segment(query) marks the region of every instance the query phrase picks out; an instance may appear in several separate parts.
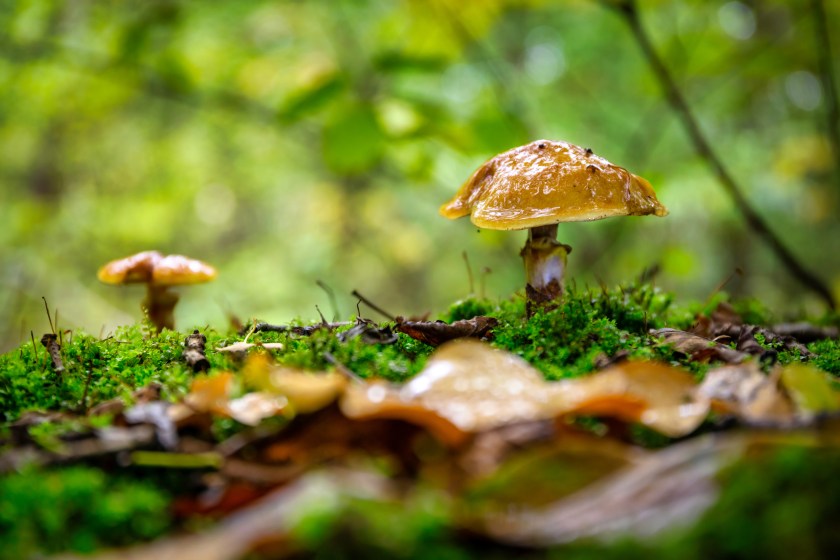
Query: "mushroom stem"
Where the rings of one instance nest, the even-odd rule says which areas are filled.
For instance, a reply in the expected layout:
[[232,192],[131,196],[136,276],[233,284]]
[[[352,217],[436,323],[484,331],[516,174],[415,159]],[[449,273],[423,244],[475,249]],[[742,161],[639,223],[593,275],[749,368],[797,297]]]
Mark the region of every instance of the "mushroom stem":
[[179,295],[169,290],[167,286],[157,286],[150,283],[148,285],[147,296],[142,305],[158,332],[166,328],[174,331],[174,309],[179,299]]
[[560,243],[556,240],[557,230],[557,224],[549,225],[530,228],[527,242],[520,253],[524,261],[527,279],[526,291],[528,316],[532,315],[533,307],[545,305],[562,298],[564,274],[567,256],[571,250],[570,246]]

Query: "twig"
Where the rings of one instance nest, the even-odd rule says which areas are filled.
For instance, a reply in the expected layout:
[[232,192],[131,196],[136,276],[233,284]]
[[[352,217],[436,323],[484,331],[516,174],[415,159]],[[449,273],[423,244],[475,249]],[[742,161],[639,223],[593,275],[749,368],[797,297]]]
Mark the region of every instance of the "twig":
[[356,290],[352,290],[351,294],[372,309],[392,321],[395,321],[395,317],[382,309],[368,299],[362,295]]
[[326,283],[319,279],[316,283],[327,295],[333,311],[333,320],[337,321],[340,315],[337,303],[337,300],[334,292]]
[[660,84],[666,97],[672,108],[679,118],[696,151],[707,163],[751,229],[771,248],[786,266],[791,274],[805,286],[821,297],[831,309],[836,309],[836,304],[830,291],[823,281],[807,270],[787,248],[759,214],[755,211],[702,132],[699,125],[681,91],[661,58],[654,48],[648,35],[642,25],[635,0],[624,0],[616,4],[608,3],[607,5],[614,7],[627,23]]
[[301,326],[281,325],[274,325],[267,323],[258,323],[252,328],[250,332],[276,332],[281,333],[290,332],[294,334],[307,336],[313,334],[315,331],[323,329],[332,330],[353,324],[350,322],[332,322],[330,323],[319,323],[312,325]]
[[829,29],[827,16],[823,0],[811,0],[811,10],[814,21],[814,36],[816,43],[816,52],[820,73],[820,77],[825,94],[827,118],[826,123],[826,131],[834,155],[835,169],[835,177],[840,181],[840,170],[837,166],[840,161],[840,108],[837,91],[835,84],[835,79]]
[[55,335],[55,327],[53,323],[48,305],[46,298],[42,295],[42,299],[44,303],[49,323],[51,328],[51,332]]

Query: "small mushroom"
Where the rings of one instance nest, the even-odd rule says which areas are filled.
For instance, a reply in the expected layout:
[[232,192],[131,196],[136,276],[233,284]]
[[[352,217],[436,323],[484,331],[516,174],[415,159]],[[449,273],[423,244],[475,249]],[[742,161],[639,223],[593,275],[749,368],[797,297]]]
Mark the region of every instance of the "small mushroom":
[[539,140],[498,155],[480,166],[462,186],[454,198],[439,208],[444,217],[454,219],[469,215],[473,224],[481,228],[504,230],[529,229],[528,239],[521,253],[526,266],[528,305],[550,303],[562,296],[564,272],[570,247],[555,240],[559,222],[588,221],[617,216],[653,214],[657,216],[667,216],[667,209],[658,201],[650,184],[645,180],[581,147],[562,141]]
[[102,267],[98,272],[98,279],[105,283],[117,285],[135,283],[145,283],[147,287],[147,296],[142,305],[158,332],[164,328],[174,329],[174,308],[179,299],[178,295],[170,290],[171,286],[202,283],[213,280],[217,273],[213,267],[203,262],[180,255],[172,255],[164,256],[156,251],[146,251],[125,258],[112,261]]

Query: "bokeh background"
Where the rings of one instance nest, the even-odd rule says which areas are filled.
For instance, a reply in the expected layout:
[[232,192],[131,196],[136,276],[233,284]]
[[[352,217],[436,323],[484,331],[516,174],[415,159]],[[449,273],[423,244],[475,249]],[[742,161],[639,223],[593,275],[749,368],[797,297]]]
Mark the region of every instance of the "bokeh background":
[[[467,220],[447,221],[437,211],[479,164],[497,153],[538,138],[562,139],[584,146],[650,180],[672,213],[666,218],[628,218],[560,226],[560,239],[574,247],[568,271],[578,287],[628,282],[657,266],[656,283],[685,299],[704,299],[738,268],[726,289],[737,296],[756,297],[781,315],[824,310],[819,299],[799,285],[745,223],[685,134],[625,21],[607,3],[594,0],[344,0],[203,2],[184,0],[2,0],[0,14],[0,352],[49,329],[42,296],[59,315],[59,327],[106,335],[118,325],[139,320],[142,288],[99,285],[95,271],[107,260],[148,249],[187,254],[218,266],[218,281],[186,290],[176,316],[180,325],[227,328],[227,313],[281,323],[296,318],[317,319],[316,304],[330,318],[334,312],[319,280],[336,292],[339,316],[348,317],[355,311],[354,288],[397,315],[436,312],[473,291],[498,299],[522,289],[523,273],[518,254],[526,233],[478,231]],[[639,0],[642,22],[717,152],[756,209],[814,272],[840,297],[840,179],[831,141],[833,92],[824,78],[838,63],[816,29],[823,23],[838,40],[840,2],[808,0]],[[471,288],[462,253],[467,253],[475,277]]]

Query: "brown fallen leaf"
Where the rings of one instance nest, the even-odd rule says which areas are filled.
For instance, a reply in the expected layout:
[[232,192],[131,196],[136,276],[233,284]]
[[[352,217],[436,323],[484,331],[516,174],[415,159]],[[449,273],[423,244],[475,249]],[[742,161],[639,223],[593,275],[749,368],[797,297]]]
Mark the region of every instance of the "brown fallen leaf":
[[691,357],[695,361],[719,360],[728,363],[740,363],[748,358],[749,354],[731,348],[725,345],[689,332],[667,328],[650,331],[652,335],[663,339],[663,343],[672,347],[677,351]]
[[638,422],[670,437],[678,437],[692,432],[702,423],[709,411],[708,400],[696,397],[696,382],[691,374],[663,363],[648,361],[627,361],[587,377],[559,382],[562,392],[563,406],[558,408],[558,412],[611,417],[630,422]]
[[746,422],[752,424],[786,426],[792,425],[795,419],[793,405],[779,386],[777,375],[767,377],[754,361],[744,364],[726,366],[710,370],[706,375],[698,389],[698,393],[711,400],[713,408],[723,413],[732,414]]
[[402,317],[397,317],[395,329],[399,332],[406,334],[411,337],[432,346],[437,346],[451,340],[468,337],[482,339],[488,339],[492,337],[492,329],[499,323],[495,317],[478,316],[471,319],[456,321],[450,324],[442,321],[416,321],[408,320]]
[[690,374],[667,365],[651,362],[627,362],[584,378],[554,382],[545,381],[540,373],[517,356],[471,339],[461,339],[442,346],[431,355],[423,371],[401,387],[380,383],[355,384],[348,387],[340,402],[342,410],[350,418],[400,418],[423,425],[444,441],[456,444],[465,440],[465,434],[485,431],[511,424],[535,421],[573,414],[600,415],[643,424],[672,437],[688,434],[701,423],[708,411],[708,401],[694,398],[695,384]]

